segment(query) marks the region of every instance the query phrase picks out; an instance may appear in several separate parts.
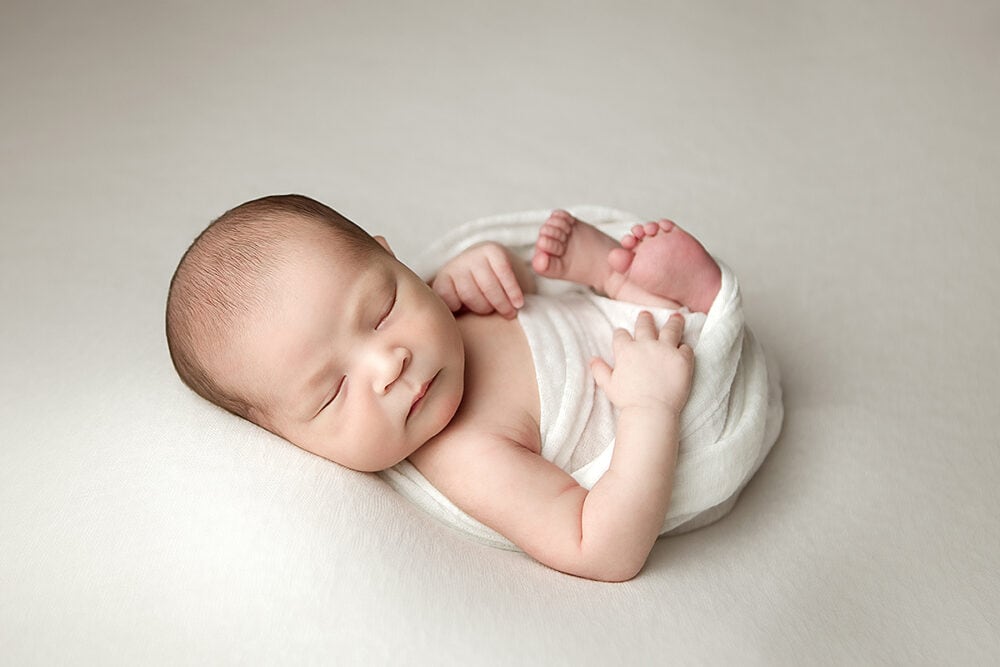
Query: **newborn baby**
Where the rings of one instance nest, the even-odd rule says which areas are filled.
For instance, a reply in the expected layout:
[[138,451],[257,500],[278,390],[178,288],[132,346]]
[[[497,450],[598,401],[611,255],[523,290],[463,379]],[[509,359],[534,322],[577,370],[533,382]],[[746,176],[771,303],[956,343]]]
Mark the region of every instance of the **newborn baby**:
[[394,257],[384,237],[372,237],[328,206],[299,195],[267,197],[242,204],[214,221],[185,252],[171,283],[167,307],[167,334],[172,360],[182,379],[201,396],[315,454],[359,471],[381,471],[406,459],[456,505],[549,567],[594,580],[623,581],[639,573],[660,531],[669,502],[679,444],[680,416],[691,389],[694,353],[682,340],[685,318],[675,313],[659,328],[648,311],[638,313],[633,333],[621,328],[612,331],[614,365],[599,357],[590,361],[594,379],[616,408],[615,445],[609,468],[590,490],[581,487],[568,473],[541,456],[540,403],[532,352],[517,315],[535,286],[534,274],[584,284],[609,297],[647,306],[707,312],[720,288],[720,267],[692,236],[668,220],[637,226],[619,242],[564,211],[555,211],[541,227],[530,267],[498,243],[479,243],[447,262],[428,285]]

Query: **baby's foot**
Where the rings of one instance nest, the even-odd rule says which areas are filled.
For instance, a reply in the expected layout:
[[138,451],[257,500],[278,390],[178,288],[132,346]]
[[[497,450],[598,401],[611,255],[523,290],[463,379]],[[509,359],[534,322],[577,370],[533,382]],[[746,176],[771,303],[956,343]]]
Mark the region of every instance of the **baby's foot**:
[[565,210],[555,210],[540,229],[531,265],[537,274],[545,277],[570,281],[590,286],[601,292],[606,292],[606,283],[613,273],[607,261],[609,252],[618,246],[615,240],[589,224],[579,220]]
[[622,293],[637,290],[681,304],[696,312],[708,312],[721,286],[721,272],[716,262],[696,239],[671,221],[661,220],[636,226],[621,240],[621,246],[608,251],[607,262],[612,271],[608,293],[616,298],[628,298]]

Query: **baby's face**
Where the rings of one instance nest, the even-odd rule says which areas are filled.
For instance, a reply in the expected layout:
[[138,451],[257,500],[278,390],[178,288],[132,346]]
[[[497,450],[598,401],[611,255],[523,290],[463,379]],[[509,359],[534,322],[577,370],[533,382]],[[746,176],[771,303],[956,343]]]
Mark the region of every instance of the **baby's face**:
[[464,348],[457,324],[448,307],[423,281],[387,251],[362,259],[348,258],[334,239],[318,239],[303,245],[280,269],[276,285],[266,300],[268,314],[263,322],[254,322],[244,340],[234,345],[245,367],[231,366],[255,394],[268,396],[265,426],[304,449],[356,470],[375,471],[391,467],[411,454],[450,423],[462,399],[464,384]]

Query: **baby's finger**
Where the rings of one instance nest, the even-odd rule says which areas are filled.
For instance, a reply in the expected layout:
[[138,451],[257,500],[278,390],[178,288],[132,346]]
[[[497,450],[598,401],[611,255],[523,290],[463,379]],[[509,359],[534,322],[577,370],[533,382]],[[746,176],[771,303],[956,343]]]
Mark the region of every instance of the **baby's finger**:
[[637,316],[635,328],[635,340],[655,340],[657,336],[655,323],[652,315],[650,312],[643,310]]
[[674,313],[669,318],[661,330],[660,339],[661,340],[675,346],[680,345],[684,330],[684,317],[679,313]]
[[606,361],[599,357],[594,357],[590,363],[591,370],[597,385],[601,390],[606,392],[611,379],[613,369]]
[[459,295],[464,306],[474,313],[481,314],[487,314],[493,311],[493,307],[482,293],[472,276],[470,275],[462,280],[456,281],[456,288]]
[[439,276],[432,282],[432,288],[442,299],[452,312],[456,312],[462,308],[462,302],[457,292],[454,281],[450,276]]
[[522,290],[510,262],[505,256],[497,260],[491,256],[487,258],[489,263],[506,294],[510,302],[515,308],[521,308],[524,304],[524,299]]
[[485,299],[489,302],[494,310],[509,319],[514,316],[516,312],[501,284],[489,267],[484,267],[473,272],[473,277]]
[[616,328],[613,333],[612,346],[616,360],[620,355],[622,346],[628,344],[634,340],[631,334],[626,329],[620,328]]

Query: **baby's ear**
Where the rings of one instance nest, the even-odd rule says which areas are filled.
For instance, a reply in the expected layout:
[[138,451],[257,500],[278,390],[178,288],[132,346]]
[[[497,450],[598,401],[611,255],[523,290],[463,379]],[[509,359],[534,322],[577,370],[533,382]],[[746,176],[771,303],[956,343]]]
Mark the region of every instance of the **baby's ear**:
[[395,258],[395,255],[391,249],[387,240],[383,236],[379,235],[375,235],[374,240],[387,251],[391,255]]

